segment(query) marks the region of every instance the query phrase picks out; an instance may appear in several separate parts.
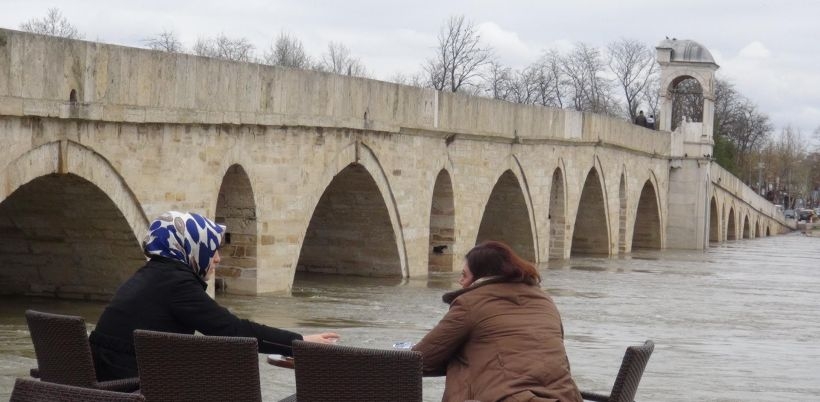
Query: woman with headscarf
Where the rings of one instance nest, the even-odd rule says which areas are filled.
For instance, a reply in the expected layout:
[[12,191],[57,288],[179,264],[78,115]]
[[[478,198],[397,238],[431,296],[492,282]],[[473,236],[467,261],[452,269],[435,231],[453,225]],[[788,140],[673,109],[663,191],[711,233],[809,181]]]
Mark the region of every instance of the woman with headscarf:
[[413,349],[422,353],[424,372],[429,375],[446,374],[443,401],[479,400],[484,401],[581,402],[581,395],[572,377],[563,342],[563,328],[559,313],[553,301],[540,287],[541,278],[534,265],[524,260],[504,243],[488,241],[474,247],[467,254],[460,281],[462,289],[444,294],[443,301],[451,306],[445,316]]
[[120,287],[112,300],[103,312],[89,338],[98,380],[103,381],[139,376],[133,342],[133,330],[139,329],[186,334],[193,334],[195,330],[205,335],[253,337],[257,339],[260,353],[292,355],[291,342],[297,340],[331,343],[339,339],[339,334],[325,333],[303,336],[297,333],[274,328],[239,318],[220,305],[206,293],[207,284],[220,260],[218,249],[223,243],[226,228],[198,214],[172,211],[165,213],[151,223],[142,244],[148,262]]

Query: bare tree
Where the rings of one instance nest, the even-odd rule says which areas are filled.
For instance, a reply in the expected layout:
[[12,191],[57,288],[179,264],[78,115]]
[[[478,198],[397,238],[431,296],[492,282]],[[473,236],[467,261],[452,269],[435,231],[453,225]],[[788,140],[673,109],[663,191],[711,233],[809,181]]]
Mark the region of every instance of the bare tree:
[[510,88],[510,100],[517,103],[528,104],[537,104],[539,88],[539,74],[540,72],[536,66],[531,66],[515,72],[512,78]]
[[561,66],[561,56],[555,51],[548,51],[542,58],[523,69],[514,71],[494,60],[488,63],[488,67],[483,75],[483,94],[493,98],[517,103],[538,105],[561,108],[563,106],[567,80],[564,76]]
[[247,38],[229,38],[223,33],[214,38],[199,38],[193,47],[193,51],[196,55],[243,62],[251,62],[255,60],[254,52],[255,48]]
[[656,71],[654,52],[644,43],[631,39],[621,39],[608,44],[609,59],[608,64],[624,94],[626,105],[627,117],[633,122],[637,114],[637,110],[643,95]]
[[182,43],[178,38],[175,32],[170,30],[166,30],[152,37],[144,40],[143,41],[150,49],[162,51],[170,53],[183,53],[185,50]]
[[[731,83],[717,78],[715,83],[714,120],[714,128],[716,147],[715,153],[719,164],[739,177],[745,177],[748,184],[756,181],[754,172],[762,158],[761,154],[769,145],[769,141],[773,128],[768,116],[758,110],[756,105],[736,91]],[[719,155],[719,146],[729,146],[724,155]],[[702,98],[694,98],[701,103],[702,109]]]
[[488,63],[487,71],[484,77],[485,86],[485,94],[493,99],[504,100],[510,100],[510,94],[512,83],[512,75],[511,68],[503,65],[496,60],[494,60]]
[[544,54],[531,68],[538,72],[535,76],[536,96],[534,103],[545,106],[562,108],[564,103],[565,89],[566,80],[563,79],[560,64],[561,56],[557,51],[552,50]]
[[561,58],[560,64],[562,73],[566,80],[569,91],[568,96],[574,109],[580,111],[585,111],[604,114],[614,114],[615,105],[611,95],[611,83],[602,75],[604,66],[600,52],[597,48],[589,46],[583,43],[577,43],[572,51],[567,55]]
[[438,39],[439,43],[434,58],[428,59],[423,68],[426,72],[429,85],[438,90],[448,90],[454,92],[460,91],[466,86],[477,87],[478,83],[474,82],[480,78],[481,69],[492,61],[492,50],[482,45],[480,36],[470,21],[465,21],[464,16],[455,16],[450,18],[441,30]]
[[735,90],[733,85],[729,82],[721,79],[716,79],[715,84],[714,119],[714,129],[715,135],[727,135],[734,124],[736,124],[735,119],[737,115],[738,97],[741,95]]
[[299,39],[282,31],[275,41],[265,53],[264,58],[266,64],[301,69],[309,69],[313,64],[310,58],[305,52],[302,43]]
[[738,110],[739,115],[738,122],[731,132],[731,137],[736,149],[736,164],[743,172],[750,171],[754,168],[754,160],[753,156],[758,153],[768,138],[773,128],[768,116],[758,111],[756,106],[750,100],[745,100]]
[[331,41],[328,45],[328,49],[327,53],[323,54],[320,62],[317,67],[318,70],[344,75],[362,77],[368,76],[368,73],[364,66],[358,58],[352,56],[349,48],[341,43]]
[[401,73],[395,73],[386,81],[404,85],[412,86],[421,88],[424,87],[424,77],[420,74],[416,74],[408,75]]
[[[716,80],[714,125],[716,135],[727,137],[734,145],[740,159],[750,152],[759,150],[773,129],[768,116],[760,112],[755,104],[738,93],[729,82],[720,79]],[[737,161],[742,164],[742,160]]]
[[773,141],[768,141],[762,153],[766,158],[764,159],[767,181],[773,182],[780,194],[784,194],[788,198],[775,200],[779,202],[786,202],[786,209],[794,207],[794,200],[798,197],[808,195],[811,190],[814,172],[811,172],[812,165],[810,157],[805,148],[805,139],[800,130],[788,125],[782,129],[777,139]]
[[20,25],[21,30],[29,32],[73,39],[82,39],[83,37],[79,30],[64,17],[58,8],[50,8],[46,16],[40,19],[34,18]]
[[658,121],[660,113],[659,107],[660,95],[660,84],[658,74],[653,74],[650,79],[645,89],[642,94],[642,98],[649,114],[650,115],[655,117],[656,121]]
[[813,134],[814,142],[815,142],[814,146],[815,152],[820,152],[820,126],[819,126],[814,130]]

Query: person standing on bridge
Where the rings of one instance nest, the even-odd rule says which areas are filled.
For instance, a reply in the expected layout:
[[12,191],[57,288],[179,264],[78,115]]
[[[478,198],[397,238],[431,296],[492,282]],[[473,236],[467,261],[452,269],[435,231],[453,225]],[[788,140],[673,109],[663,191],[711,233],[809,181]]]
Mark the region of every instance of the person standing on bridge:
[[634,124],[644,127],[648,126],[647,125],[647,120],[642,110],[640,110],[638,116],[635,117]]
[[133,331],[139,329],[188,334],[198,331],[205,335],[255,337],[258,342],[259,352],[292,355],[291,341],[298,340],[326,343],[333,343],[341,337],[335,333],[304,335],[259,324],[249,320],[239,318],[220,305],[206,293],[207,284],[220,260],[218,248],[223,244],[226,228],[198,214],[171,211],[165,213],[151,223],[142,244],[144,253],[150,260],[118,289],[113,299],[103,312],[89,338],[98,380],[103,381],[139,376],[133,341]]
[[553,301],[540,287],[541,278],[535,266],[519,257],[508,245],[494,241],[487,241],[476,246],[468,252],[460,281],[462,289],[444,294],[443,301],[451,306],[443,319],[412,349],[422,353],[424,373],[433,375],[447,372],[443,401],[481,400],[485,401],[582,402],[581,395],[572,377],[563,341],[563,327],[559,313]]

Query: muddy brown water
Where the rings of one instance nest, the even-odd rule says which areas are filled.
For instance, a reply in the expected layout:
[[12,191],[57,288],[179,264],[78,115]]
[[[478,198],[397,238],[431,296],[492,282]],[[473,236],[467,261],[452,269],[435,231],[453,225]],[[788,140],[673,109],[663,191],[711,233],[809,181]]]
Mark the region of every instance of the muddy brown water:
[[[608,392],[615,378],[625,347],[651,339],[657,344],[640,385],[637,401],[820,401],[820,238],[796,234],[732,242],[704,251],[637,252],[624,259],[580,258],[542,265],[543,287],[553,296],[561,312],[566,332],[566,345],[574,376],[581,389]],[[298,276],[291,296],[265,296],[249,297],[218,295],[218,301],[242,317],[305,333],[333,330],[343,334],[342,344],[385,349],[399,341],[417,341],[441,318],[447,307],[439,300],[442,293],[456,288],[457,274],[442,274],[423,279],[391,280],[329,276]],[[4,298],[0,304],[0,399],[8,399],[15,377],[25,376],[36,364],[23,313],[27,308],[86,316],[90,330],[104,305],[100,303],[36,298]],[[260,354],[260,368],[264,400],[279,400],[295,391],[293,371],[267,365]],[[443,378],[424,379],[424,401],[440,401]]]

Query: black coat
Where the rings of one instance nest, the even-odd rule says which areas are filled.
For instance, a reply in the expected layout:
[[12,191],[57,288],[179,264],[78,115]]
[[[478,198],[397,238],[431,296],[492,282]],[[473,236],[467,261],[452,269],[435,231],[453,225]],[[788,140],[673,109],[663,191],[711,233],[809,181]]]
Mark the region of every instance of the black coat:
[[300,334],[270,327],[239,318],[220,305],[206,293],[207,284],[188,267],[177,261],[160,257],[154,257],[119,288],[113,299],[103,312],[90,339],[98,380],[102,381],[137,376],[138,372],[133,344],[133,330],[140,329],[187,334],[192,334],[197,331],[205,335],[253,337],[257,339],[260,353],[272,353],[292,356],[291,341],[303,339]]

